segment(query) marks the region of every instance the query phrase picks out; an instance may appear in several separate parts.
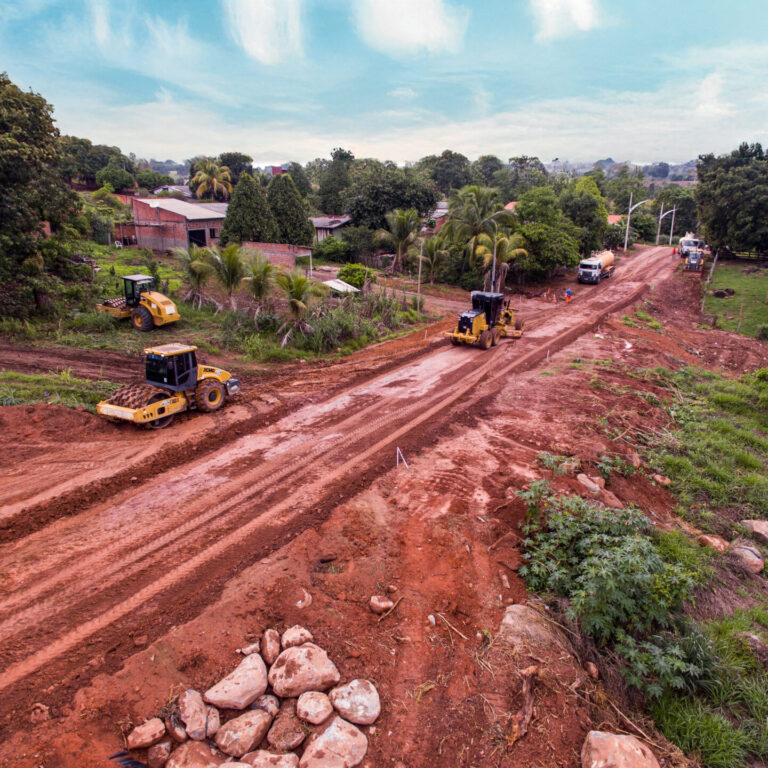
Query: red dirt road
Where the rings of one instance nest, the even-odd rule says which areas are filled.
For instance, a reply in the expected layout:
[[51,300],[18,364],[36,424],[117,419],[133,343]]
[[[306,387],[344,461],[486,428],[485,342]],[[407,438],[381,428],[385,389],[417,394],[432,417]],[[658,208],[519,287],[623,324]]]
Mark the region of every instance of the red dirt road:
[[[571,305],[525,300],[522,307],[528,327],[524,338],[485,352],[440,343],[438,326],[425,339],[411,337],[389,348],[382,344],[335,366],[295,366],[269,377],[262,394],[213,416],[191,418],[165,433],[140,432],[101,422],[86,414],[70,414],[70,424],[51,429],[47,409],[18,410],[22,418],[5,417],[5,432],[20,432],[19,451],[0,489],[5,542],[0,549],[0,677],[2,730],[14,743],[19,766],[24,737],[17,727],[20,711],[44,697],[66,713],[73,694],[97,674],[115,671],[136,653],[131,637],[163,638],[171,626],[209,617],[218,596],[230,594],[246,572],[272,586],[264,599],[275,622],[307,621],[286,606],[295,604],[296,588],[265,573],[295,537],[323,548],[344,530],[348,586],[331,585],[322,573],[306,574],[315,557],[308,552],[297,572],[326,594],[376,590],[373,565],[354,564],[352,531],[331,524],[347,504],[348,526],[369,525],[372,515],[381,541],[380,561],[388,563],[402,583],[423,581],[425,594],[439,595],[441,583],[472,592],[463,582],[494,584],[498,567],[486,556],[471,556],[471,537],[487,537],[500,527],[472,519],[514,517],[520,510],[498,511],[498,458],[482,457],[490,434],[498,445],[510,443],[517,387],[537,386],[532,371],[612,315],[636,301],[651,284],[662,284],[677,264],[668,248],[656,248],[622,260],[614,278],[596,287],[579,287]],[[458,534],[434,530],[441,510],[480,530],[465,533],[467,550],[441,565],[435,560]],[[536,455],[531,446],[516,446],[504,471],[523,482]],[[473,605],[472,618],[496,626],[504,601],[489,595],[487,605]],[[415,603],[402,609],[412,623],[409,642],[424,639],[423,612]],[[417,470],[406,476],[391,471],[397,445]],[[74,762],[60,755],[60,740],[48,766],[85,766],[82,750]],[[387,677],[383,687],[392,700],[406,695],[406,684]],[[315,620],[331,646],[334,623],[316,607]],[[413,737],[412,765],[428,765],[420,738]],[[414,665],[415,645],[403,645],[403,666]],[[512,596],[521,599],[525,591],[510,568]],[[401,727],[414,733],[420,723],[404,714]],[[229,613],[227,621],[245,633],[243,618]],[[501,551],[509,564],[519,555],[512,545]],[[359,656],[349,661],[365,677],[366,668]],[[0,364],[14,352],[0,347]],[[293,382],[300,395],[285,396]],[[544,409],[542,423],[554,417]],[[109,698],[105,689],[91,695]],[[445,538],[443,549],[432,540]]]

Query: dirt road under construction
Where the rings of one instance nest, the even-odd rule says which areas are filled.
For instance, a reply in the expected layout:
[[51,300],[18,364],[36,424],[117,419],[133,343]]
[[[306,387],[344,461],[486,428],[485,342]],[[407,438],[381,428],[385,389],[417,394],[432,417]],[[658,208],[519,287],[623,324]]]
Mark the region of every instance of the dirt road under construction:
[[[527,324],[524,338],[485,351],[451,346],[439,336],[447,323],[437,324],[422,337],[380,345],[333,366],[292,366],[289,373],[244,376],[247,386],[243,400],[212,416],[193,415],[161,433],[152,433],[103,422],[84,413],[78,426],[59,425],[46,412],[30,411],[24,439],[7,455],[0,490],[0,725],[6,738],[16,733],[14,713],[21,703],[46,699],[61,706],[98,674],[113,674],[137,651],[132,638],[144,634],[149,643],[198,616],[225,591],[229,582],[255,563],[268,562],[295,538],[319,529],[332,512],[393,470],[397,447],[408,462],[429,453],[453,425],[476,428],[494,396],[515,391],[523,377],[669,277],[679,262],[668,247],[650,248],[621,261],[613,277],[596,287],[580,287],[570,305],[529,298],[519,304]],[[114,355],[100,370],[97,361],[73,353],[62,365],[83,376],[109,375],[120,367]],[[23,351],[0,345],[0,366],[47,366],[32,349]],[[484,479],[469,475],[443,482],[471,495]]]

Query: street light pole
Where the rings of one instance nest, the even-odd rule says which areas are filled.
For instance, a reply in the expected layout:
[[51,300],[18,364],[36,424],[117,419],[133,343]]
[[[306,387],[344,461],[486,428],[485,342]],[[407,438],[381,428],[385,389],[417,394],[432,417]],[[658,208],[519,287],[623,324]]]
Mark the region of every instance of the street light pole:
[[671,224],[669,241],[669,245],[672,245],[673,232],[675,220],[675,216],[676,206],[674,206],[672,212],[672,217]]
[[630,201],[625,232],[624,251],[626,254],[628,243],[628,237],[631,215],[634,210],[648,201],[648,199],[644,200],[639,203],[632,205],[633,195],[633,191],[631,191],[630,196]]
[[664,204],[662,201],[658,223],[656,240],[654,245],[658,246],[660,237],[661,225],[662,220],[664,217]]
[[417,304],[419,319],[421,322],[421,303],[420,299],[421,281],[423,255],[424,239],[422,239],[421,243],[419,259],[419,263],[417,283]]

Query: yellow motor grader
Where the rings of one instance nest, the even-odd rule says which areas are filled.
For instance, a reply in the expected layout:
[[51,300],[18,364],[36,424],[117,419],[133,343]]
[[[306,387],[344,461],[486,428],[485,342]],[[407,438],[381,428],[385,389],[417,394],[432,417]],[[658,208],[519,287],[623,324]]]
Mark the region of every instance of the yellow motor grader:
[[454,331],[446,333],[453,345],[474,344],[485,350],[497,344],[501,338],[518,339],[523,335],[525,323],[509,305],[511,300],[504,301],[504,294],[476,291],[471,293],[472,309],[464,311],[459,315],[457,325]]
[[105,312],[117,319],[125,319],[130,318],[133,326],[136,330],[147,332],[158,326],[164,325],[178,321],[180,317],[175,304],[164,295],[154,290],[154,280],[151,276],[139,274],[123,277],[124,287],[124,296],[105,300],[96,306],[97,311]]
[[176,413],[194,409],[209,413],[218,410],[225,402],[227,398],[239,392],[241,383],[228,372],[214,366],[198,365],[194,346],[176,343],[172,343],[144,349],[146,362],[145,383],[124,385],[117,389],[110,398],[97,404],[96,409],[100,415],[141,425],[154,429],[166,428],[173,420]]

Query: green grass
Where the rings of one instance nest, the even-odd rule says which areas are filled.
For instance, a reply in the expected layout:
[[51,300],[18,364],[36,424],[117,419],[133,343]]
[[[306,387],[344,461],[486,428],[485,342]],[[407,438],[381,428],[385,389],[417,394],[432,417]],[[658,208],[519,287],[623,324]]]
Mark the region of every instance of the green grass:
[[64,405],[70,407],[86,407],[90,412],[95,412],[95,405],[110,395],[119,385],[111,382],[86,380],[73,377],[68,370],[44,374],[25,374],[8,371],[0,371],[0,405],[5,406],[43,403]]
[[747,263],[726,263],[720,262],[716,267],[710,286],[710,290],[731,288],[735,291],[734,295],[719,299],[707,293],[704,304],[705,313],[718,315],[718,327],[728,331],[736,331],[741,317],[740,334],[756,337],[763,326],[768,326],[768,270],[762,270],[749,274],[744,274],[743,269],[753,268]]
[[687,368],[675,374],[665,374],[666,385],[676,394],[669,412],[679,426],[679,430],[670,434],[666,440],[658,442],[651,459],[655,468],[673,479],[672,489],[685,509],[694,509],[693,521],[710,531],[727,535],[730,531],[727,519],[768,518],[768,411],[768,375],[758,372],[733,381],[703,369]]

